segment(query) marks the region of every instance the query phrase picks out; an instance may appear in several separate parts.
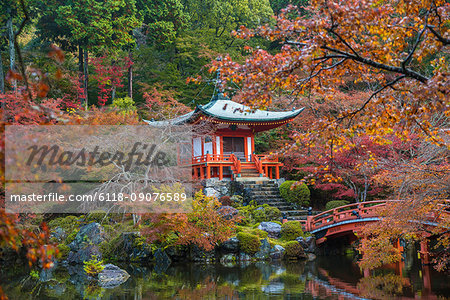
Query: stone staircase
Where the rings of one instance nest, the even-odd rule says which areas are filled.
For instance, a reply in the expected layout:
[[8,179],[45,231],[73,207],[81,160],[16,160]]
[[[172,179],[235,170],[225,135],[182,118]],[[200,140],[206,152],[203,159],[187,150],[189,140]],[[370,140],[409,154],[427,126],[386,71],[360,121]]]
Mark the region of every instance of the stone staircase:
[[254,200],[260,205],[267,204],[271,206],[277,207],[288,220],[306,220],[307,216],[307,210],[301,208],[297,209],[293,204],[286,201],[280,195],[278,186],[276,182],[266,178],[248,178],[248,180],[239,181],[243,184],[244,191],[245,189],[250,199]]

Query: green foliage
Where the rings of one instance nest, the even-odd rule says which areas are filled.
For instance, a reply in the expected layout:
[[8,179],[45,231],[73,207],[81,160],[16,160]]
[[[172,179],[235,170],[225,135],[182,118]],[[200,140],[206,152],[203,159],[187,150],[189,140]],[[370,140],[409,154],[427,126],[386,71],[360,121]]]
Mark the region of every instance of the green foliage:
[[59,251],[60,258],[63,259],[67,258],[68,254],[69,254],[70,250],[69,246],[65,243],[61,243],[57,245],[57,247]]
[[280,210],[267,204],[261,205],[256,205],[252,203],[246,206],[238,207],[239,212],[244,218],[242,224],[252,224],[261,222],[274,221],[279,221],[282,215]]
[[75,238],[79,231],[79,228],[75,228],[71,233],[67,235],[67,237],[65,241],[66,244],[69,244],[75,240]]
[[281,238],[284,240],[288,241],[292,241],[301,236],[303,236],[303,233],[301,223],[298,221],[289,221],[283,224],[282,223],[281,234]]
[[56,229],[54,228],[60,227],[68,234],[69,234],[75,230],[79,226],[80,222],[78,221],[78,217],[72,215],[68,215],[70,216],[56,218],[48,222],[48,224],[51,229]]
[[349,204],[349,201],[343,200],[335,200],[327,202],[325,210],[329,210],[342,206]]
[[232,207],[237,208],[243,205],[243,197],[239,195],[234,195],[230,197],[231,205]]
[[102,260],[99,261],[95,255],[93,258],[88,261],[84,261],[84,266],[83,268],[87,275],[94,277],[97,277],[100,272],[104,269],[103,262]]
[[125,113],[132,112],[136,110],[135,103],[132,98],[128,97],[123,97],[125,98],[116,98],[113,100],[112,107],[118,108],[120,110]]
[[40,278],[39,273],[39,272],[35,270],[31,270],[30,272],[30,276],[34,279],[36,280]]
[[268,233],[267,232],[260,229],[246,226],[237,226],[237,232],[241,232],[250,234],[258,236],[261,239],[267,238],[268,237]]
[[117,234],[117,236],[109,240],[105,240],[100,243],[99,245],[99,249],[102,254],[102,258],[107,261],[116,261],[117,259],[117,255],[119,251],[118,247],[121,243],[120,234]]
[[85,218],[85,222],[88,223],[94,222],[101,223],[104,221],[106,214],[106,212],[102,210],[97,210],[90,212]]
[[306,184],[303,183],[299,185],[294,186],[292,185],[296,182],[294,181],[286,181],[280,185],[280,193],[283,198],[287,201],[296,204],[300,206],[308,206],[310,203],[310,193],[309,189]]
[[152,0],[137,0],[136,4],[139,14],[143,16],[143,22],[147,28],[147,38],[150,44],[160,47],[166,47],[174,42],[179,31],[188,25],[190,16],[186,12],[181,1],[177,0],[158,1]]
[[237,237],[239,241],[241,250],[246,253],[249,254],[253,254],[260,250],[259,249],[261,245],[260,238],[256,235],[248,233],[242,232],[237,233]]
[[301,258],[305,256],[304,250],[300,244],[299,242],[295,241],[289,241],[291,242],[287,242],[284,246],[285,250],[284,257],[286,259],[296,259]]

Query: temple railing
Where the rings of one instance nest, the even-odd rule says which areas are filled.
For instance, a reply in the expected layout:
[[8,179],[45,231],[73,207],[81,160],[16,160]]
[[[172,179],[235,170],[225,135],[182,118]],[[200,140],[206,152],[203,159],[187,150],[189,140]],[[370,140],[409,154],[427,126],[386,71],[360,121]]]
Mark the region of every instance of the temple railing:
[[[207,163],[211,162],[214,163],[214,162],[221,163],[219,162],[232,163],[233,161],[232,156],[239,160],[237,156],[233,154],[206,154],[204,155],[193,156],[191,159],[182,159],[184,160],[179,159],[178,161],[179,165],[187,165],[191,164],[193,165]],[[256,164],[261,166],[261,168],[258,167],[258,169],[262,174],[262,164],[270,164],[279,163],[278,158],[272,155],[262,155],[252,154],[248,156],[248,161]]]
[[233,154],[231,154],[231,159],[233,163],[233,167],[235,175],[236,174],[240,174],[241,172],[241,163],[239,159]]
[[255,155],[260,159],[261,163],[278,163],[278,157],[274,155],[261,154],[259,155]]
[[259,174],[263,174],[263,169],[262,165],[261,160],[257,155],[253,154],[251,154],[251,162],[252,160],[255,164],[257,170]]

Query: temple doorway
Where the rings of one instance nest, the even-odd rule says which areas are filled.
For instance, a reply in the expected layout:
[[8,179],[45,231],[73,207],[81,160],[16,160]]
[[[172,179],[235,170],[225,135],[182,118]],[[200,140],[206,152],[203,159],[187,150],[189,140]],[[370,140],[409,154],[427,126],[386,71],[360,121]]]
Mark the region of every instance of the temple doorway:
[[230,154],[232,153],[241,160],[245,160],[245,142],[244,137],[223,137],[223,150],[224,154]]

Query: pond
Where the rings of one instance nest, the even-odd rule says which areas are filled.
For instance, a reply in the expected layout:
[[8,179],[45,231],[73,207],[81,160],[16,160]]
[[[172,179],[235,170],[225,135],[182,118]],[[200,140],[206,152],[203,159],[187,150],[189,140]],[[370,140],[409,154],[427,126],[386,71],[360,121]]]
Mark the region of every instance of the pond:
[[88,285],[79,280],[80,268],[57,268],[49,280],[42,282],[23,268],[11,268],[3,271],[1,280],[3,288],[10,299],[160,299],[397,299],[411,299],[418,297],[425,299],[444,299],[450,296],[450,276],[437,272],[430,267],[421,267],[418,259],[405,263],[401,263],[369,272],[361,272],[351,257],[339,256],[329,256],[306,262],[263,262],[224,266],[219,264],[206,265],[200,264],[184,264],[172,265],[165,270],[159,270],[150,266],[144,267],[140,265],[120,265],[132,275],[123,285],[110,289],[100,288],[94,285]]

